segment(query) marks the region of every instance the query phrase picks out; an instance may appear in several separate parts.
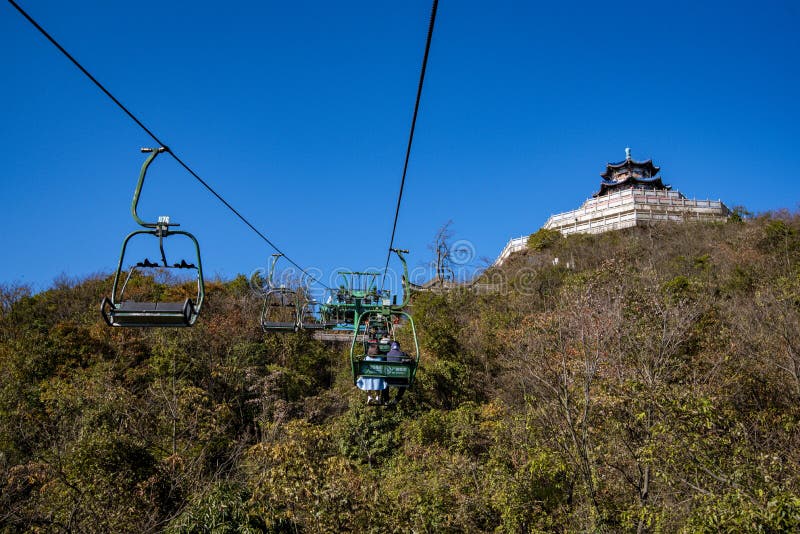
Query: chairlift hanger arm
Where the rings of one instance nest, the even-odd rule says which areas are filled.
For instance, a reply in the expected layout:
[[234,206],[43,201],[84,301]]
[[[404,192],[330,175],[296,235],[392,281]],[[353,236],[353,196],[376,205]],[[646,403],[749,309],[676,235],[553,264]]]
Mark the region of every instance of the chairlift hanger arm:
[[285,255],[281,253],[272,253],[272,258],[268,275],[267,282],[269,288],[271,289],[275,287],[274,280],[274,275],[276,264],[280,257]]
[[410,299],[410,285],[408,268],[405,256],[409,251],[404,249],[391,248],[390,251],[396,253],[401,262],[403,267],[403,276],[402,280],[403,290],[403,300],[399,307],[402,308],[407,307]]
[[150,228],[166,227],[167,230],[169,226],[179,226],[179,224],[169,223],[168,219],[162,221],[160,217],[157,223],[150,223],[146,222],[139,217],[137,211],[139,199],[142,191],[147,171],[150,165],[157,156],[168,149],[164,147],[158,148],[141,148],[141,152],[150,154],[142,165],[131,205],[131,214],[136,223],[143,227]]

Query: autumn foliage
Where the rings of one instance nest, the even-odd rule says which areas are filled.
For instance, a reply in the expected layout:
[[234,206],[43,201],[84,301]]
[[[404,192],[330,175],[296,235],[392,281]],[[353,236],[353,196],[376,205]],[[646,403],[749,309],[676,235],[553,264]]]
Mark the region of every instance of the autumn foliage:
[[[312,339],[309,334],[264,334],[258,325],[261,302],[243,277],[210,284],[203,316],[192,329],[111,329],[101,321],[97,305],[112,283],[109,277],[59,282],[37,295],[13,284],[0,287],[0,532],[620,532],[780,532],[800,530],[800,216],[782,212],[720,224],[670,224],[589,236],[538,236],[529,249],[482,276],[488,285],[414,295],[412,309],[420,330],[423,360],[415,385],[397,408],[372,408],[352,383],[344,349]],[[180,295],[188,288],[141,279],[141,290]]]

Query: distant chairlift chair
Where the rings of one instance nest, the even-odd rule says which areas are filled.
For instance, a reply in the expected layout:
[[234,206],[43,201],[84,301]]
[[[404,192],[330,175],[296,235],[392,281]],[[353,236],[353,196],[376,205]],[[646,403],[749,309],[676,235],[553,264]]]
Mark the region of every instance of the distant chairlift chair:
[[278,286],[275,281],[275,271],[276,263],[283,254],[278,253],[273,254],[264,290],[264,300],[262,308],[260,323],[263,331],[296,331],[300,326],[300,313],[298,305],[298,295],[296,290],[290,287]]

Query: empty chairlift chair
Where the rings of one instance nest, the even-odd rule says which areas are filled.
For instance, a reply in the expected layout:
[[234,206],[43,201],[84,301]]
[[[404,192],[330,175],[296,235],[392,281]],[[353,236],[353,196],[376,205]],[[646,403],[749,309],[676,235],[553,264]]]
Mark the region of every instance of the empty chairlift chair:
[[261,326],[264,331],[294,331],[298,329],[297,310],[297,299],[296,292],[290,289],[284,288],[276,288],[267,290],[262,310],[261,321]]
[[297,290],[284,285],[278,286],[275,281],[275,271],[276,263],[283,254],[277,253],[272,255],[270,267],[263,290],[264,298],[260,323],[263,331],[296,331],[299,327],[300,321],[299,317],[300,313]]
[[[169,222],[169,217],[161,216],[156,223],[148,223],[139,218],[137,211],[138,202],[149,165],[166,148],[144,149],[141,151],[151,153],[142,166],[130,211],[135,221],[145,229],[132,232],[124,240],[114,279],[111,296],[103,299],[100,309],[102,317],[108,325],[118,327],[188,327],[193,325],[199,316],[204,298],[204,284],[198,240],[191,233],[172,229],[180,225]],[[197,287],[196,296],[179,301],[137,300],[124,296],[134,273],[150,271],[164,269],[193,272]],[[132,265],[122,283],[127,248],[130,241],[141,236],[153,237],[158,239],[160,262],[152,262],[147,258]],[[164,247],[164,241],[176,235],[193,242],[196,259],[191,263],[183,259],[176,263],[168,263]]]

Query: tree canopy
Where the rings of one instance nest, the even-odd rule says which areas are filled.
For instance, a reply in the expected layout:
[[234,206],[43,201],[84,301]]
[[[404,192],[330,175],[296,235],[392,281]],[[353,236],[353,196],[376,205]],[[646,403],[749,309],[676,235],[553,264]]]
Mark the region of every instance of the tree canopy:
[[[636,531],[641,532],[782,532],[800,528],[800,215],[780,212],[718,224],[666,224],[602,234],[559,237],[537,232],[528,249],[482,275],[487,284],[413,294],[412,311],[421,333],[422,359],[416,383],[396,408],[372,408],[352,385],[344,349],[315,340],[307,333],[264,334],[258,325],[260,302],[243,277],[208,284],[205,314],[192,329],[108,329],[96,309],[110,286],[110,277],[60,281],[39,294],[11,284],[0,289],[0,532],[444,532]],[[142,277],[140,291],[181,294],[189,288]]]

